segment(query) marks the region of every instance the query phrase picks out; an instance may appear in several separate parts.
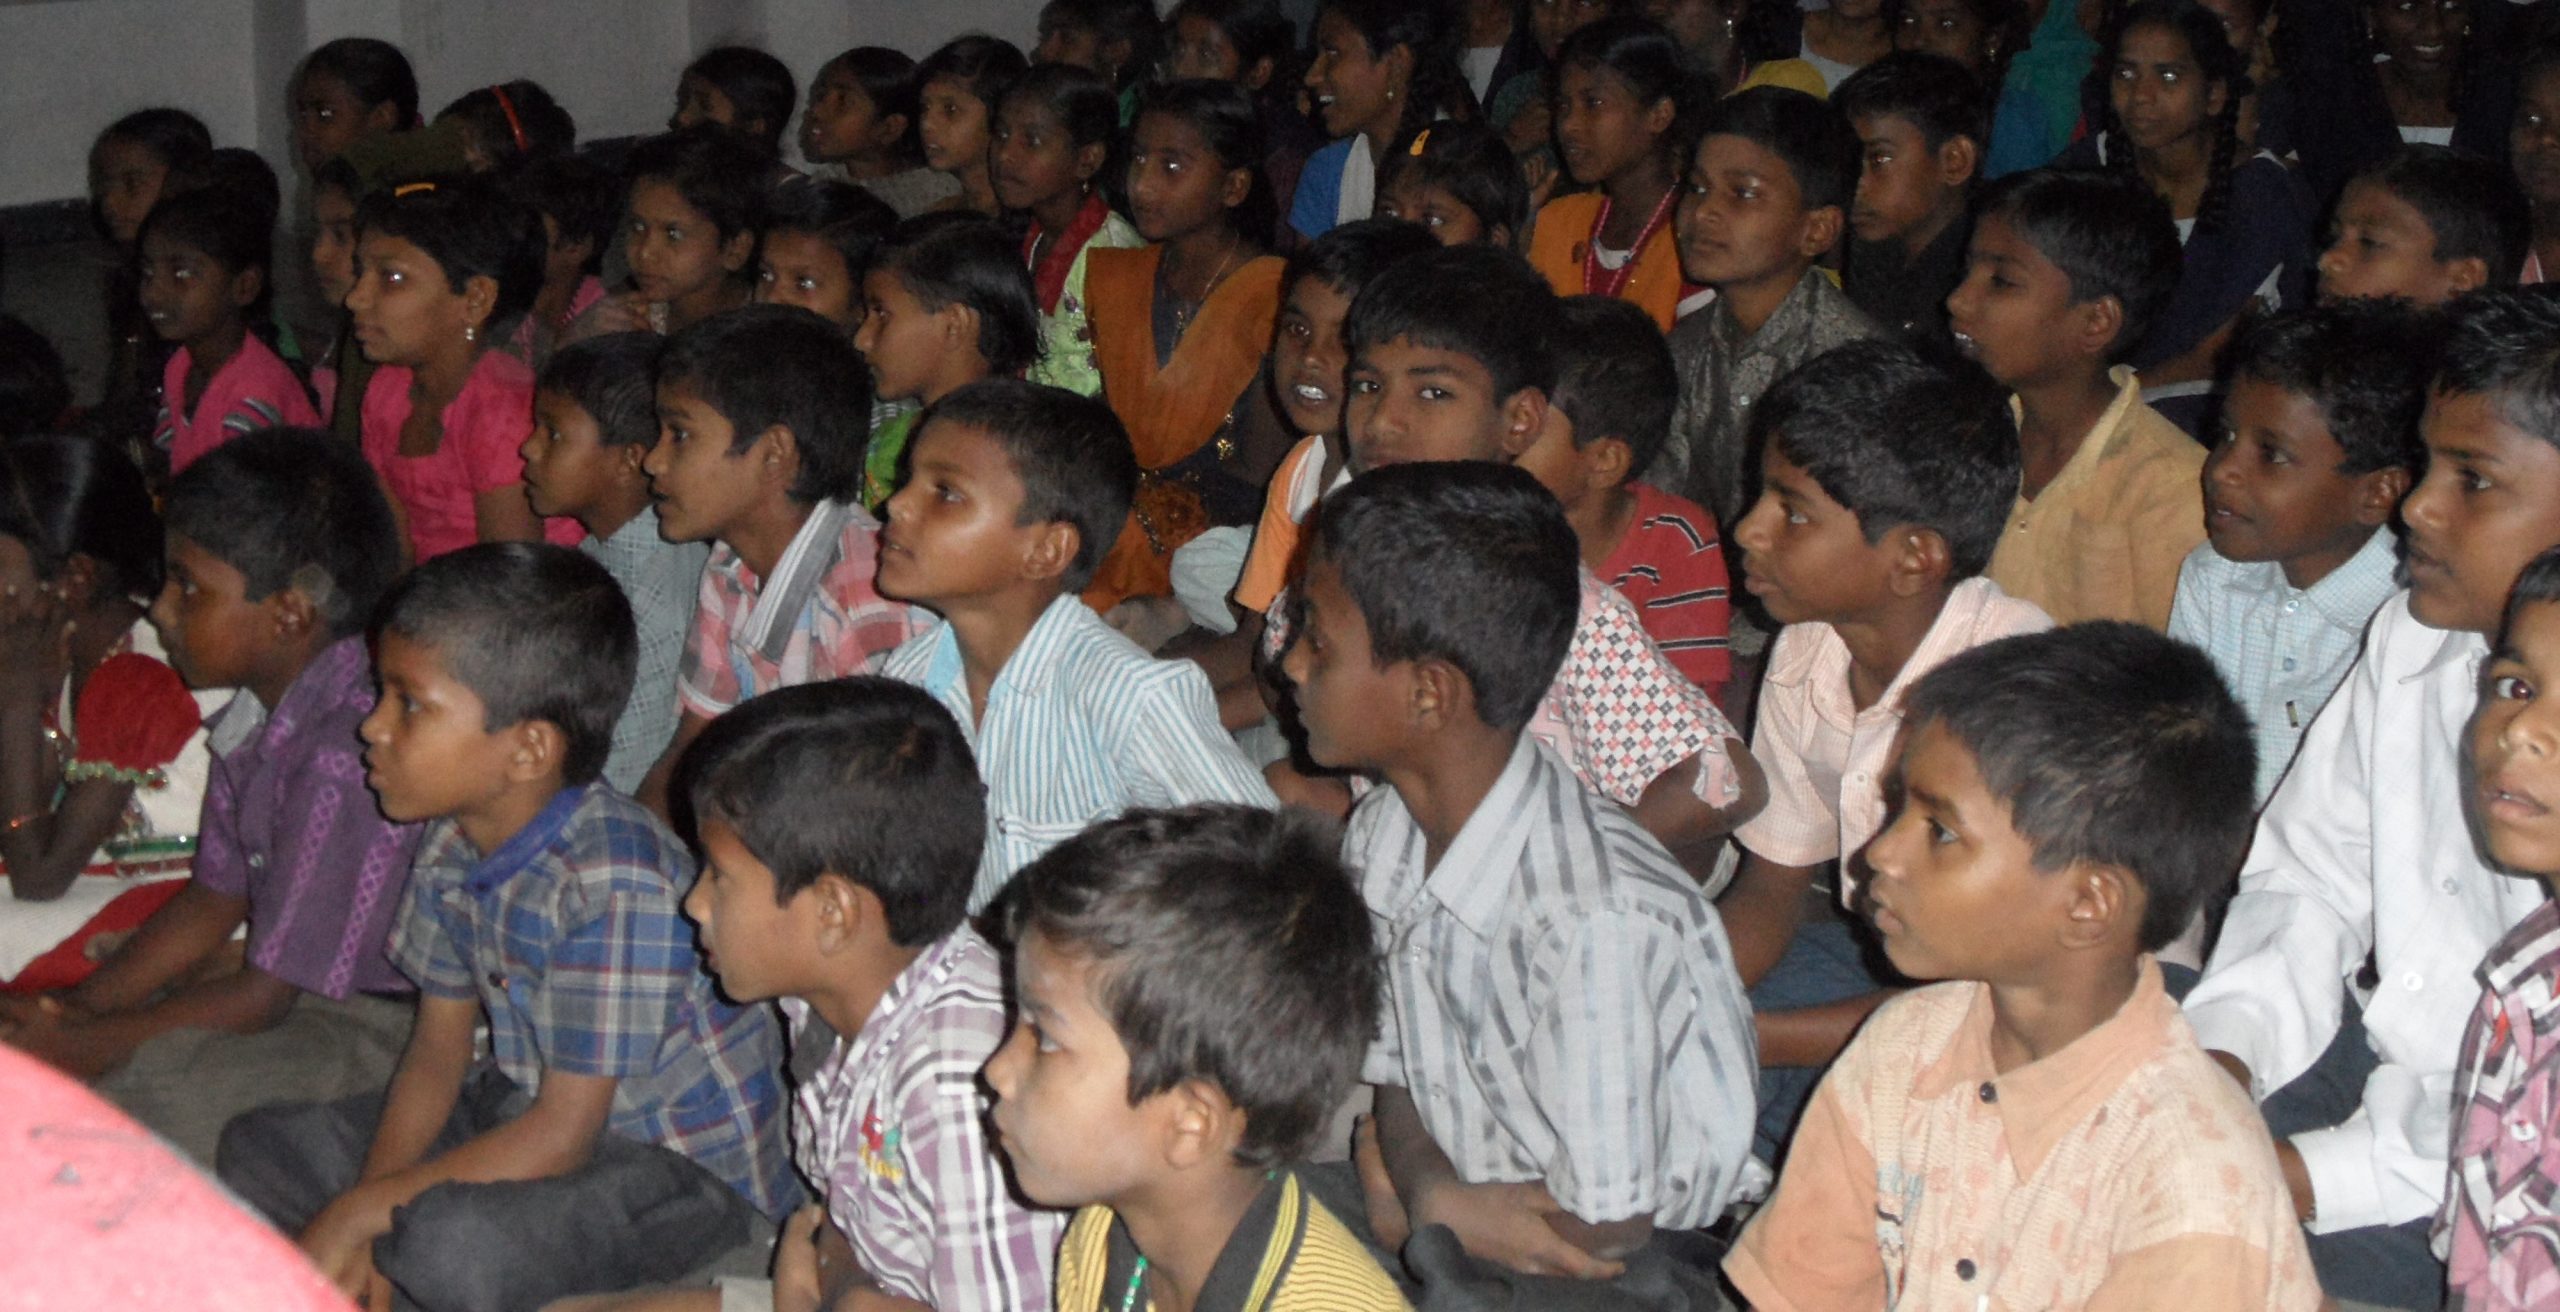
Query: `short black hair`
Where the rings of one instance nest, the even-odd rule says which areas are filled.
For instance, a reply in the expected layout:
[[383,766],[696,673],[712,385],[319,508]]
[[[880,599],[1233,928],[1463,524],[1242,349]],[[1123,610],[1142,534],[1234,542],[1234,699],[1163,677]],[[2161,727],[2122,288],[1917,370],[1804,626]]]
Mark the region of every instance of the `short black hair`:
[[276,208],[254,195],[230,186],[213,186],[167,194],[148,213],[137,234],[137,243],[157,233],[163,240],[205,256],[231,276],[254,270],[264,278],[271,268]]
[[2492,649],[2496,656],[2514,656],[2514,629],[2523,609],[2530,605],[2560,602],[2560,547],[2552,547],[2537,555],[2522,570],[2510,593]]
[[1552,334],[1557,299],[1548,281],[1515,252],[1484,246],[1464,246],[1420,253],[1386,267],[1356,294],[1345,323],[1346,344],[1355,360],[1362,351],[1400,339],[1425,348],[1451,351],[1474,359],[1488,371],[1500,396],[1507,397],[1523,389],[1552,392],[1557,376]]
[[2460,298],[2446,311],[2449,324],[2431,391],[2444,395],[2478,395],[2494,398],[2502,417],[2515,427],[2560,447],[2560,287],[2540,285],[2532,287],[2481,291]]
[[1445,660],[1467,676],[1482,721],[1501,731],[1526,726],[1561,668],[1580,613],[1579,546],[1559,501],[1527,472],[1508,465],[1471,461],[1399,464],[1364,473],[1320,503],[1312,554],[1333,565],[1367,626],[1373,658],[1381,664],[1424,659]]
[[1926,724],[1939,724],[1969,751],[1989,792],[2009,806],[2011,827],[2031,845],[2034,867],[2048,873],[2080,860],[2121,868],[2141,882],[2148,899],[2138,936],[2141,951],[2158,951],[2183,933],[2195,912],[2235,881],[2253,829],[2255,749],[2250,723],[2209,658],[2199,650],[2133,623],[2096,621],[1993,641],[1951,658],[1917,681],[1907,695],[1906,721],[1915,737]]
[[931,695],[911,684],[869,674],[777,689],[750,699],[712,721],[688,749],[679,769],[697,821],[723,824],[774,877],[777,900],[785,904],[824,874],[837,874],[880,898],[890,938],[900,947],[924,947],[962,925],[986,837],[985,789],[966,737],[949,712]]
[[533,156],[506,172],[503,185],[510,196],[556,225],[562,242],[586,240],[590,249],[582,271],[589,276],[597,276],[612,242],[622,206],[622,188],[612,173],[574,154]]
[[1439,243],[1418,225],[1391,219],[1370,218],[1339,224],[1313,240],[1299,244],[1289,253],[1281,282],[1283,300],[1302,278],[1314,276],[1336,291],[1353,298],[1381,272],[1399,262],[1440,249]]
[[538,214],[501,192],[493,181],[465,174],[411,183],[367,195],[358,202],[357,233],[376,233],[410,242],[442,268],[452,291],[460,294],[471,277],[490,277],[498,291],[487,324],[504,325],[530,309],[542,283],[546,243]]
[[824,318],[797,305],[755,304],[712,315],[667,338],[657,362],[657,385],[681,381],[733,426],[732,454],[745,451],[767,430],[778,425],[792,432],[800,469],[788,495],[802,505],[855,496],[868,439],[872,396],[868,370],[842,330]]
[[1992,184],[1979,201],[1978,215],[2007,222],[2020,238],[2067,275],[2075,305],[2114,297],[2122,308],[2122,327],[2110,350],[2110,363],[2129,357],[2168,302],[2182,274],[2184,257],[2174,220],[2166,203],[2136,175],[2126,171],[2045,169],[2016,174]]
[[916,216],[901,223],[875,255],[872,269],[892,274],[929,314],[959,303],[978,316],[977,349],[995,376],[1020,374],[1041,357],[1040,311],[1029,272],[1020,256],[1018,243],[995,221],[974,215],[942,213]]
[[636,620],[626,595],[602,563],[580,551],[547,543],[493,542],[471,545],[422,562],[396,583],[380,604],[373,627],[376,640],[391,634],[435,649],[447,674],[482,701],[484,733],[535,720],[550,723],[563,734],[562,784],[576,788],[600,778],[616,724],[630,698],[637,664]]
[[600,445],[650,447],[659,436],[655,407],[655,365],[666,340],[653,333],[635,330],[597,336],[563,346],[547,363],[539,376],[538,390],[557,393],[574,401],[596,424]]
[[72,399],[66,368],[58,351],[45,336],[14,315],[0,314],[0,440],[49,431],[61,420]]
[[1118,416],[1102,400],[1017,379],[993,378],[976,381],[950,393],[921,414],[915,430],[920,438],[928,425],[947,424],[983,432],[1004,450],[1025,493],[1016,524],[1067,523],[1076,529],[1080,542],[1074,559],[1061,581],[1063,593],[1083,589],[1123,530],[1138,485],[1139,469],[1130,440]]
[[527,78],[477,88],[454,99],[437,114],[437,120],[455,119],[466,125],[479,146],[499,167],[568,154],[576,144],[575,118],[538,83]]
[[1896,527],[1915,526],[1935,532],[1948,544],[1950,583],[1977,575],[1986,568],[2017,497],[2021,476],[2021,450],[2007,394],[1976,368],[1957,362],[1939,362],[1898,341],[1868,340],[1849,343],[1805,362],[1776,381],[1757,408],[1754,434],[1808,474],[1830,498],[1855,515],[1869,544],[1879,542]]
[[2231,379],[2251,378],[2312,400],[2318,407],[2328,430],[2345,455],[2337,471],[2352,476],[2396,467],[2415,475],[2423,471],[2426,456],[2417,432],[2444,327],[2439,316],[2400,301],[2353,298],[2279,313],[2244,327],[2230,350],[2229,367]]
[[102,143],[110,139],[128,141],[141,145],[154,154],[165,169],[181,168],[213,147],[210,131],[198,117],[184,110],[168,107],[154,107],[132,112],[118,119],[99,134],[97,142]]
[[1195,1080],[1216,1088],[1246,1116],[1233,1156],[1242,1167],[1273,1168],[1304,1157],[1354,1082],[1375,1026],[1382,977],[1369,912],[1340,856],[1336,828],[1308,812],[1202,803],[1178,809],[1136,809],[1096,824],[1042,855],[1017,876],[1004,910],[1011,938],[1035,932],[1061,952],[1095,966],[1097,1002],[1128,1054],[1130,1104]]
[[89,556],[102,570],[96,586],[100,596],[116,594],[147,598],[159,590],[162,568],[161,526],[141,471],[121,451],[107,444],[72,436],[40,435],[0,441],[0,535],[16,539],[26,551],[38,580],[54,580],[73,556]]
[[1926,51],[1895,51],[1867,65],[1841,83],[1830,102],[1852,126],[1861,117],[1895,117],[1909,122],[1933,151],[1958,136],[1987,147],[1990,134],[1991,105],[1982,83],[1967,68],[1946,56]]
[[1667,341],[1649,314],[1632,303],[1612,297],[1579,295],[1562,298],[1556,318],[1557,380],[1550,401],[1572,423],[1572,441],[1578,450],[1601,438],[1616,438],[1630,450],[1626,481],[1639,479],[1667,441],[1678,392],[1678,375]]
[[332,638],[359,633],[398,572],[405,541],[374,470],[357,447],[329,433],[308,428],[280,428],[251,433],[229,440],[187,466],[170,484],[163,512],[166,528],[243,574],[247,600],[261,600],[291,586],[308,596]]
[[1441,189],[1472,213],[1489,235],[1498,227],[1516,239],[1527,227],[1530,195],[1517,158],[1497,130],[1477,121],[1453,121],[1432,124],[1417,135],[1408,149],[1391,153],[1380,166],[1376,189],[1381,196],[1394,187],[1409,185]]
[[366,108],[388,103],[394,106],[399,120],[394,129],[404,130],[416,125],[419,112],[419,91],[413,67],[402,52],[389,42],[367,37],[345,37],[329,41],[307,54],[294,78],[297,83],[315,73],[330,77],[342,83]]
[[772,166],[739,133],[715,123],[701,123],[650,138],[633,149],[625,170],[630,186],[649,179],[666,183],[691,207],[709,219],[722,242],[761,230],[768,194],[767,180]]
[[[778,155],[782,133],[789,125],[799,92],[790,68],[772,54],[745,46],[719,46],[706,51],[684,70],[710,84],[731,102],[740,118],[734,129],[769,155]],[[749,120],[762,124],[760,129],[750,131],[745,125]]]
[[1116,88],[1100,74],[1081,65],[1057,63],[1037,63],[1004,91],[1005,102],[1021,99],[1039,105],[1058,120],[1073,147],[1112,143],[1120,129],[1120,100]]
[[1245,196],[1226,212],[1233,229],[1259,245],[1271,242],[1279,221],[1279,204],[1265,172],[1267,141],[1261,110],[1250,93],[1237,83],[1214,79],[1196,78],[1150,83],[1139,89],[1131,136],[1140,121],[1151,115],[1166,116],[1187,124],[1197,131],[1222,170],[1246,172],[1249,181]]
[[1020,49],[1008,41],[981,33],[968,33],[950,40],[927,55],[915,68],[914,84],[919,96],[930,83],[948,78],[963,83],[971,96],[982,103],[991,119],[1007,88],[1027,71],[1030,64]]
[[1741,137],[1774,155],[1788,167],[1805,209],[1848,208],[1861,172],[1862,146],[1840,109],[1805,92],[1773,85],[1745,89],[1722,99],[1705,111],[1700,138],[1722,135]]
[[1038,10],[1037,28],[1043,37],[1054,30],[1090,31],[1103,43],[1127,42],[1130,54],[1116,73],[1121,86],[1151,74],[1157,61],[1163,23],[1152,0],[1050,0]]
[[2512,172],[2502,165],[2444,147],[2427,144],[2407,144],[2352,176],[2346,186],[2369,183],[2416,209],[2434,237],[2434,260],[2440,264],[2467,258],[2479,258],[2485,266],[2487,288],[2515,286],[2530,248],[2532,227],[2530,206]]
[[821,68],[821,76],[829,68],[841,68],[859,86],[878,117],[903,115],[907,122],[906,130],[890,151],[892,159],[904,164],[912,164],[919,151],[917,62],[902,51],[880,46],[857,46],[840,53]]
[[837,252],[845,264],[858,305],[861,281],[899,221],[895,210],[868,189],[832,180],[802,179],[775,189],[763,232],[795,232],[813,235]]

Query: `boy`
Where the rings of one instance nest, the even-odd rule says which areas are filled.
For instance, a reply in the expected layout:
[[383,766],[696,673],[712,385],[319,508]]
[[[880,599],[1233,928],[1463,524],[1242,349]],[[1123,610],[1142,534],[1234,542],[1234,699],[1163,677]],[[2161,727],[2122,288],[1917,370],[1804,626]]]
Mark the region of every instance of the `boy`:
[[2138,378],[2120,363],[2174,289],[2182,256],[2166,205],[2130,174],[2043,170],[2003,180],[1984,195],[1969,248],[1966,277],[1947,302],[1958,347],[2013,393],[2023,459],[2017,503],[1985,573],[2011,595],[2035,603],[2061,625],[2099,618],[2133,620],[2159,630],[2167,623],[2180,561],[2204,537],[2198,475],[2204,452],[2142,400]]
[[[1980,577],[2015,493],[2019,455],[2005,400],[1985,379],[1958,377],[1898,343],[1854,342],[1802,366],[1769,392],[1761,406],[1762,494],[1737,530],[1748,587],[1780,624],[1759,706],[1752,751],[1769,783],[1770,805],[1736,831],[1744,856],[1733,886],[1719,902],[1742,979],[1752,987],[1762,1066],[1758,1153],[1773,1164],[1820,1074],[1895,981],[1868,965],[1868,938],[1842,918],[1863,878],[1855,856],[1886,820],[1886,783],[1910,685],[1948,658],[1988,641],[2051,626],[2042,612]],[[1828,866],[1840,870],[1826,896],[1808,897]]]
[[1219,726],[1208,683],[1194,664],[1155,660],[1101,620],[1077,595],[1120,531],[1135,491],[1138,471],[1125,432],[1106,402],[1018,380],[989,380],[963,386],[925,413],[909,453],[909,478],[886,505],[879,578],[881,592],[940,614],[941,623],[887,655],[878,672],[925,688],[965,727],[987,785],[986,841],[967,909],[981,911],[1017,869],[1094,821],[1130,808],[1212,800],[1276,806],[1270,790]]
[[1657,483],[1702,505],[1723,525],[1737,522],[1753,497],[1747,438],[1751,408],[1772,382],[1796,365],[1847,341],[1878,335],[1879,330],[1817,265],[1837,243],[1860,171],[1860,142],[1836,109],[1805,93],[1763,86],[1740,92],[1711,107],[1674,220],[1687,279],[1716,289],[1715,303],[1674,327],[1669,339],[1681,382],[1680,400],[1655,474]]
[[2320,299],[2401,298],[2423,306],[2442,306],[2457,296],[2486,287],[2514,287],[2529,249],[2531,222],[2529,204],[2506,167],[2443,147],[2421,144],[2405,146],[2351,178],[2339,196],[2330,244],[2318,260]]
[[1678,379],[1661,332],[1641,309],[1614,297],[1576,296],[1562,300],[1556,318],[1557,381],[1538,438],[1517,461],[1561,500],[1576,531],[1583,564],[1633,604],[1647,633],[1672,666],[1723,706],[1731,673],[1729,577],[1715,519],[1695,503],[1640,481],[1666,440]]
[[[418,831],[384,821],[361,784],[355,728],[374,704],[361,626],[397,569],[399,533],[373,472],[354,447],[309,430],[274,430],[238,437],[195,462],[171,486],[166,506],[166,580],[150,614],[173,664],[194,688],[241,690],[210,725],[214,753],[190,881],[77,988],[38,1000],[0,1003],[0,1038],[73,1074],[99,1079],[99,1090],[197,1160],[210,1163],[226,1119],[276,1097],[337,1098],[380,1086],[408,1033],[405,983],[382,955]],[[231,946],[246,923],[245,962]]]
[[931,619],[875,591],[878,523],[857,501],[870,400],[869,371],[839,329],[806,309],[755,304],[708,318],[669,339],[657,363],[656,406],[660,436],[642,463],[657,502],[661,534],[671,542],[715,542],[701,580],[694,628],[678,668],[681,714],[675,735],[636,796],[664,814],[669,773],[684,748],[711,718],[765,690],[858,672],[875,656],[914,636]]
[[[1364,1064],[1377,1110],[1356,1151],[1367,1228],[1386,1249],[1440,1254],[1457,1267],[1413,1271],[1427,1285],[1443,1274],[1517,1284],[1520,1306],[1544,1306],[1560,1292],[1531,1276],[1542,1272],[1611,1307],[1621,1290],[1579,1288],[1585,1281],[1666,1284],[1716,1306],[1652,1241],[1655,1230],[1695,1230],[1719,1216],[1747,1166],[1754,1072],[1746,1006],[1717,914],[1681,866],[1623,810],[1585,789],[1554,752],[1523,731],[1564,658],[1581,608],[1574,539],[1557,501],[1524,472],[1481,461],[1402,465],[1362,475],[1322,506],[1301,593],[1303,633],[1285,658],[1314,762],[1381,776],[1342,841],[1388,953],[1380,1033]],[[1484,1270],[1471,1271],[1430,1234],[1442,1225]]]
[[1913,339],[1943,345],[1949,338],[1944,300],[1962,278],[1970,233],[1969,201],[1988,136],[1989,112],[1980,82],[1960,64],[1941,55],[1905,50],[1873,62],[1843,82],[1829,103],[1850,123],[1863,148],[1863,163],[1848,217],[1852,239],[1844,261],[1842,285],[1853,303],[1874,321]]
[[603,564],[622,588],[635,616],[639,653],[631,698],[617,722],[603,777],[625,793],[637,790],[674,735],[678,720],[677,676],[710,548],[698,542],[671,542],[661,535],[648,477],[640,468],[657,437],[652,369],[664,339],[649,333],[631,331],[589,339],[563,348],[544,369],[534,398],[534,428],[521,449],[526,496],[537,516],[574,518],[587,533],[579,548]]
[[1002,961],[963,917],[986,825],[975,765],[958,722],[921,689],[865,675],[764,694],[716,720],[688,753],[686,769],[704,868],[684,903],[726,997],[748,1003],[777,998],[791,1026],[794,1162],[822,1196],[784,1228],[771,1279],[578,1301],[579,1312],[802,1307],[1047,1309],[1051,1257],[1066,1216],[1015,1202],[988,1134],[976,1074],[1008,1035]]
[[997,1100],[993,1116],[1020,1187],[1043,1204],[1080,1207],[1059,1251],[1056,1306],[1064,1312],[1107,1312],[1143,1304],[1222,1312],[1385,1312],[1409,1307],[1395,1285],[1295,1170],[1353,1084],[1377,1012],[1378,968],[1368,916],[1328,827],[1301,813],[1201,806],[1126,814],[1076,836],[1026,868],[1008,910],[1022,1020],[984,1071]]
[[2348,300],[2276,316],[2244,332],[2230,354],[2222,434],[2207,458],[2203,475],[2207,536],[2182,566],[2167,633],[2207,651],[2251,718],[2259,747],[2253,798],[2263,804],[2293,758],[2304,730],[2346,675],[2372,616],[2396,589],[2397,541],[2390,523],[2425,460],[2417,435],[2440,326],[2402,303]]
[[[2435,1307],[2444,1273],[2427,1248],[2426,1225],[2444,1200],[2448,1093],[2463,1025],[2481,995],[2474,969],[2498,938],[2542,904],[2539,889],[2496,873],[2477,854],[2462,812],[2463,726],[2477,696],[2477,670],[2511,584],[2526,562],[2560,537],[2560,294],[2531,290],[2476,293],[2457,304],[2421,427],[2430,462],[2400,512],[2409,529],[2409,587],[2378,610],[2347,680],[2306,732],[2294,763],[2266,805],[2213,955],[2186,1005],[2199,1037],[2262,1103],[2324,1286],[2334,1297],[2401,1308]],[[2371,990],[2359,1017],[2345,1002],[2349,983]]]
[[1867,906],[1891,964],[1909,977],[1947,981],[1886,1003],[1825,1078],[1792,1144],[1785,1173],[1724,1264],[1737,1289],[1753,1306],[1803,1309],[2151,1307],[2197,1312],[2308,1312],[2322,1303],[2266,1134],[2198,1045],[2147,954],[2175,936],[2245,848],[2251,749],[2247,722],[2203,655],[2135,625],[2102,622],[1999,640],[1950,659],[1911,688],[1897,814],[1870,846]]
[[[381,700],[362,726],[369,780],[386,816],[434,823],[421,845],[389,956],[421,988],[415,1034],[385,1094],[267,1108],[236,1119],[222,1137],[223,1180],[300,1242],[317,1267],[348,1294],[380,1307],[392,1291],[429,1312],[537,1306],[560,1296],[670,1278],[746,1239],[757,1213],[779,1217],[798,1198],[782,1143],[777,1037],[769,1014],[718,1000],[675,904],[691,861],[661,821],[597,779],[631,681],[636,649],[629,606],[603,566],[565,547],[489,543],[422,564],[386,598],[374,625]],[[488,1058],[476,1058],[475,1030],[486,1023]]]

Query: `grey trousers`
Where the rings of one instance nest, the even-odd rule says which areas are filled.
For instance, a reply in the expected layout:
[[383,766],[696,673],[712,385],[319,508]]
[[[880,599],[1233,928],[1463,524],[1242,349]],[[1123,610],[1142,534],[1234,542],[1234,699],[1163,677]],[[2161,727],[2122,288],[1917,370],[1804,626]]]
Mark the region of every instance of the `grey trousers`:
[[384,1089],[406,1043],[416,1013],[411,1000],[355,995],[341,1002],[305,992],[278,1025],[255,1035],[186,1028],[162,1034],[141,1046],[126,1064],[95,1083],[97,1092],[209,1170],[224,1126],[235,1115],[277,1101],[330,1100]]

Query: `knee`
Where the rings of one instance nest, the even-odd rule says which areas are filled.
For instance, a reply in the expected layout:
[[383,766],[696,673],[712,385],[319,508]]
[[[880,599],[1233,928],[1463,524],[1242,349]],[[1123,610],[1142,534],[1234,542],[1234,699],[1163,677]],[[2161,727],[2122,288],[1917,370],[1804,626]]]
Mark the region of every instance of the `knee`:
[[221,1131],[216,1156],[216,1175],[225,1186],[278,1227],[290,1229],[308,1220],[336,1191],[322,1175],[321,1155],[309,1150],[304,1122],[316,1109],[306,1103],[259,1108],[232,1118]]
[[482,1190],[467,1186],[445,1185],[426,1190],[394,1213],[392,1228],[375,1246],[377,1268],[415,1304],[431,1312],[476,1312],[519,1305],[516,1264],[508,1259],[522,1243],[499,1210],[483,1205]]

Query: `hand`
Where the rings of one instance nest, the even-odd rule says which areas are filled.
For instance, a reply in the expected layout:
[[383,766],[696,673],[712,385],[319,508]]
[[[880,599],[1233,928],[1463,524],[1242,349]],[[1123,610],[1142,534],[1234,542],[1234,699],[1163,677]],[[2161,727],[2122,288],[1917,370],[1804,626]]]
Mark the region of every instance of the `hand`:
[[1560,185],[1561,170],[1551,154],[1540,151],[1521,157],[1521,167],[1529,192],[1529,213],[1534,214],[1550,200]]
[[2278,1138],[2274,1144],[2282,1173],[2299,1220],[2308,1223],[2316,1215],[2316,1201],[2312,1182],[2308,1174],[2307,1165],[2298,1148],[2288,1139]]
[[0,696],[21,699],[32,696],[39,704],[47,704],[58,694],[69,665],[69,641],[74,628],[70,612],[54,585],[45,582],[25,591],[14,585],[0,589]]
[[562,336],[583,339],[617,332],[650,330],[650,300],[636,291],[607,296],[577,318]]
[[1411,1222],[1389,1174],[1378,1138],[1374,1118],[1363,1114],[1355,1124],[1352,1156],[1364,1194],[1370,1227],[1381,1246],[1391,1251],[1400,1250],[1411,1235]]
[[1592,1280],[1613,1278],[1625,1271],[1623,1263],[1600,1259],[1569,1242],[1547,1220],[1563,1211],[1543,1185],[1535,1182],[1468,1185],[1452,1181],[1438,1186],[1417,1201],[1412,1218],[1416,1227],[1432,1224],[1447,1225],[1470,1254],[1523,1273]]
[[0,1017],[0,1037],[5,1037],[11,1045],[77,1079],[94,1080],[121,1066],[129,1054],[99,1028],[70,1013],[58,1000],[40,997],[29,1004],[13,1005],[5,1017]]
[[373,1241],[388,1231],[388,1225],[373,1215],[376,1211],[359,1187],[334,1201],[304,1229],[298,1243],[315,1267],[349,1299],[370,1305],[374,1284],[382,1279],[372,1260]]
[[822,1206],[810,1205],[800,1209],[787,1220],[776,1243],[772,1272],[775,1312],[815,1312],[823,1306],[824,1281],[816,1239],[827,1220]]

